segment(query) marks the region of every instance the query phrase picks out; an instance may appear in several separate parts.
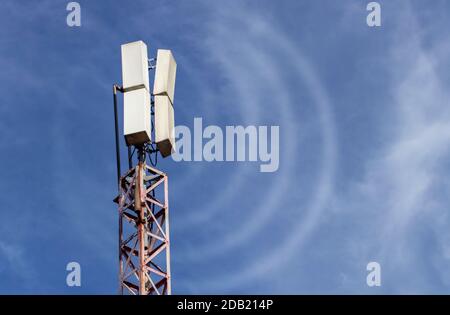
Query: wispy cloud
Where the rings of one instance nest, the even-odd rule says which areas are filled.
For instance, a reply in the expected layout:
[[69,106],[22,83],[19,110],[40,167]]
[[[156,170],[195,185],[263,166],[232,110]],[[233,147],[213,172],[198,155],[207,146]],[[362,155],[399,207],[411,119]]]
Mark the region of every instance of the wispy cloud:
[[[241,180],[239,186],[229,181],[228,198],[219,203],[204,203],[198,211],[208,219],[208,223],[216,228],[220,226],[232,227],[178,254],[177,261],[195,260],[206,264],[230,255],[244,256],[243,251],[254,251],[254,256],[245,258],[242,264],[234,265],[233,270],[199,279],[195,273],[192,277],[185,277],[178,284],[193,291],[193,284],[201,290],[239,290],[244,284],[263,277],[269,282],[267,274],[282,266],[299,253],[299,248],[317,224],[332,188],[336,155],[336,141],[330,102],[323,87],[312,66],[292,39],[263,17],[250,11],[247,5],[233,3],[210,11],[212,16],[206,40],[205,54],[210,56],[209,60],[219,65],[220,75],[224,77],[227,88],[223,97],[233,94],[234,106],[229,110],[240,113],[234,116],[235,123],[269,122],[280,126],[283,139],[281,149],[282,165],[279,171],[268,179],[258,179],[247,169],[245,178],[240,171],[235,172]],[[309,149],[319,151],[322,156],[319,160],[320,166],[318,174],[302,176],[315,182],[313,194],[306,202],[297,203],[299,189],[307,183],[297,177],[298,165],[295,158],[296,152],[306,150],[305,135],[309,127],[318,134],[320,148]],[[298,109],[303,107],[313,108],[318,118],[314,128],[304,122],[304,117],[298,117]],[[304,86],[311,93],[312,103],[299,103],[297,86]],[[295,233],[278,233],[273,221],[282,222],[290,217],[289,228]],[[235,215],[220,221],[211,209],[220,210]],[[258,235],[264,234],[267,229],[273,232],[266,234],[270,242],[257,242]],[[256,190],[260,191],[255,197],[251,192]]]
[[384,129],[380,130],[386,140],[376,148],[377,155],[366,162],[364,179],[349,186],[349,195],[337,197],[346,219],[351,220],[352,215],[361,212],[366,216],[361,229],[357,229],[358,237],[348,245],[353,247],[353,260],[362,267],[371,260],[381,261],[384,272],[384,291],[397,293],[438,292],[443,284],[439,278],[444,279],[448,286],[449,270],[444,266],[448,264],[449,234],[442,227],[450,223],[448,212],[448,173],[446,161],[450,153],[450,93],[437,72],[440,66],[447,63],[447,59],[436,58],[438,52],[444,49],[450,54],[450,49],[437,43],[425,45],[424,32],[412,6],[406,4],[395,8],[401,13],[393,35],[387,63],[390,75],[390,89],[387,104],[380,104],[380,110],[384,111],[386,124]]

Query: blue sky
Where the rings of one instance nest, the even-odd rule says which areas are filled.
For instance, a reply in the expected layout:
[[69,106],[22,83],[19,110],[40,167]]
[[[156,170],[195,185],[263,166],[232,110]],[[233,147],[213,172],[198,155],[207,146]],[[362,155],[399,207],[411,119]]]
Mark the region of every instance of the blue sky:
[[[445,1],[381,1],[382,27],[370,29],[366,24],[366,1],[236,1],[81,1],[81,28],[71,28],[66,25],[66,1],[2,1],[0,28],[0,112],[1,148],[0,293],[114,294],[117,290],[117,207],[111,202],[116,193],[112,99],[112,83],[121,83],[120,44],[141,39],[148,44],[150,57],[160,48],[172,49],[178,64],[175,103],[176,125],[192,126],[194,117],[203,117],[203,125],[280,125],[280,167],[276,173],[259,173],[259,164],[224,162],[175,162],[168,158],[157,164],[170,178],[173,293],[278,293],[285,294],[318,293],[357,294],[450,293],[449,171],[450,133],[449,83],[450,43],[449,3]],[[82,287],[66,287],[66,263],[77,260],[82,267]],[[366,286],[366,264],[374,260],[381,264],[382,287]]]

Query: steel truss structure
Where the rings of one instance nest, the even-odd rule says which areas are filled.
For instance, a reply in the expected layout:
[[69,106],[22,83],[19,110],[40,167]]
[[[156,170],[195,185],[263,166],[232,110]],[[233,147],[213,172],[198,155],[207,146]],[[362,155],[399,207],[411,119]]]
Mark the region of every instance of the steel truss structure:
[[147,165],[143,160],[137,165],[128,171],[120,178],[119,187],[120,192],[116,202],[118,202],[119,218],[119,294],[144,295],[158,295],[171,294],[170,252],[169,227],[168,180],[167,175],[160,171]]

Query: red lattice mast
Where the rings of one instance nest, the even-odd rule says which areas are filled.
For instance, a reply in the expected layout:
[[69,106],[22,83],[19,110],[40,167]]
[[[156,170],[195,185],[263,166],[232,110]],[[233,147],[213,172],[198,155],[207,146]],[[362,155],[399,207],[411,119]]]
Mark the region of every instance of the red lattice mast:
[[170,259],[169,220],[168,189],[168,176],[157,169],[148,166],[144,162],[140,162],[137,166],[131,169],[120,178],[120,194],[118,198],[119,210],[119,258],[120,262],[119,273],[119,282],[120,294],[145,295],[158,294],[156,295],[171,294]]

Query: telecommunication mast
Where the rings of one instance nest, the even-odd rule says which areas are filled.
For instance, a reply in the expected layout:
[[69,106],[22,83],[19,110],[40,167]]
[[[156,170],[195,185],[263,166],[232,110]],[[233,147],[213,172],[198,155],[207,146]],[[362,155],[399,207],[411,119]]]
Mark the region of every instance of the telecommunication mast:
[[[156,58],[148,59],[147,46],[142,40],[121,45],[122,77],[122,86],[113,84],[117,171],[119,195],[113,200],[118,204],[119,224],[119,294],[144,295],[158,295],[171,294],[168,182],[168,176],[156,168],[158,153],[165,157],[169,156],[175,151],[174,130],[174,95],[176,72],[176,62],[170,50],[158,49]],[[117,101],[117,92],[123,93],[123,134],[128,151],[128,170],[122,174],[121,169]],[[153,92],[150,88],[149,72],[154,73]]]

